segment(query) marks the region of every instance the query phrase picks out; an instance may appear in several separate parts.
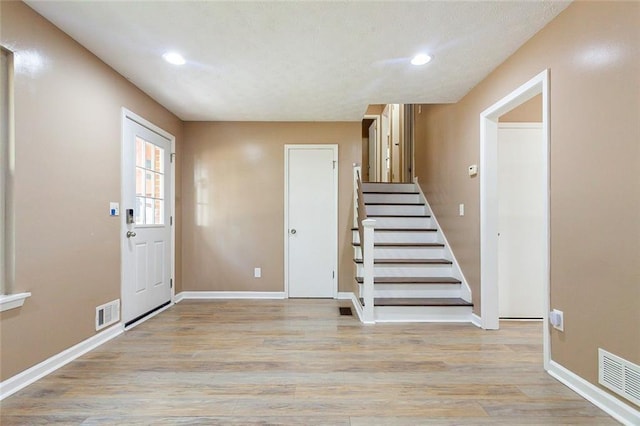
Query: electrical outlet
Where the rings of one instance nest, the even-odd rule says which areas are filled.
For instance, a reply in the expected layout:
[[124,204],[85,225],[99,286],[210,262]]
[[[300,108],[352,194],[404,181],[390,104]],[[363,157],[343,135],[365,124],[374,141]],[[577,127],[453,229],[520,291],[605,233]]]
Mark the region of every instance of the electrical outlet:
[[552,326],[556,329],[560,331],[564,331],[564,323],[563,312],[556,309],[555,309],[550,312],[549,316],[549,320]]
[[261,278],[261,268],[257,267],[255,268],[254,269],[254,277],[257,278]]

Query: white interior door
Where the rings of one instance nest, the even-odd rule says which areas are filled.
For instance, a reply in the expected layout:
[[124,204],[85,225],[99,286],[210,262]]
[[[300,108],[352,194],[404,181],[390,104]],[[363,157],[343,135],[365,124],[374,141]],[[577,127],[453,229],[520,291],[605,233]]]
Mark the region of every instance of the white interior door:
[[122,316],[125,325],[165,304],[171,300],[171,199],[171,141],[128,117],[123,122],[123,179],[121,211],[122,221]]
[[545,256],[545,207],[546,181],[544,173],[545,155],[541,123],[500,123],[498,131],[498,282],[499,316],[503,318],[542,318],[544,302]]
[[328,298],[336,297],[337,291],[337,145],[286,145],[285,150],[285,171],[286,175],[285,200],[286,217],[285,258],[285,279],[289,297]]

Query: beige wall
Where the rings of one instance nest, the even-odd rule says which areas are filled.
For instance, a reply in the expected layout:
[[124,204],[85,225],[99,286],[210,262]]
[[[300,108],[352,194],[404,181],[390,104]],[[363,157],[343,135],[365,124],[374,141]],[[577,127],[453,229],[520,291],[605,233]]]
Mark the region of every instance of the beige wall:
[[120,201],[121,107],[126,107],[175,135],[180,144],[182,122],[21,2],[3,2],[1,6],[1,44],[15,52],[15,132],[16,154],[15,190],[16,276],[14,290],[32,292],[24,307],[0,313],[1,347],[1,380],[5,379],[52,356],[95,334],[95,307],[120,297],[120,220],[108,216],[109,201]]
[[[479,312],[480,247],[479,242],[479,179],[467,177],[467,166],[479,162],[479,113],[546,68],[550,68],[551,306],[565,312],[565,333],[551,330],[552,359],[593,383],[597,383],[597,348],[601,347],[640,365],[640,186],[640,45],[640,2],[576,2],[571,5],[455,105],[422,106],[422,114],[416,113],[416,173],[474,291],[475,312]],[[463,218],[457,215],[458,203],[466,203],[467,213]]]
[[[361,122],[320,123],[216,122],[187,122],[184,129],[183,164],[185,172],[182,183],[183,203],[183,291],[265,291],[280,292],[284,290],[284,144],[339,144],[339,291],[353,291],[354,281],[353,251],[351,246],[352,202],[352,163],[361,161]],[[262,267],[262,279],[253,278],[253,267]]]
[[499,117],[499,122],[542,122],[542,94],[539,94],[510,111]]

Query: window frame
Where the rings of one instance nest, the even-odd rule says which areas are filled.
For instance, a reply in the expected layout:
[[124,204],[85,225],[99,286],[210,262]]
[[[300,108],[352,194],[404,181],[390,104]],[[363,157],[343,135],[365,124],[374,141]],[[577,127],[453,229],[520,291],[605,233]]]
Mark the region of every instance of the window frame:
[[14,105],[13,79],[14,61],[14,53],[0,45],[0,127],[1,131],[0,138],[0,312],[20,307],[24,304],[25,299],[32,295],[28,292],[13,293],[14,269],[14,248],[13,185],[13,176],[15,168]]

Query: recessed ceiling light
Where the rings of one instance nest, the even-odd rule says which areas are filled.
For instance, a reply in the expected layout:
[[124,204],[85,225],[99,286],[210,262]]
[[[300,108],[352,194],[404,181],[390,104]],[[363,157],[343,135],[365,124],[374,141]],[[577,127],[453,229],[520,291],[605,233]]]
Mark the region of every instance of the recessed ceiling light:
[[432,57],[426,54],[419,54],[415,56],[414,56],[412,60],[411,59],[411,64],[416,65],[416,66],[423,65],[431,61]]
[[175,65],[182,65],[186,63],[185,58],[184,60],[183,56],[176,52],[167,52],[161,56],[168,62]]

